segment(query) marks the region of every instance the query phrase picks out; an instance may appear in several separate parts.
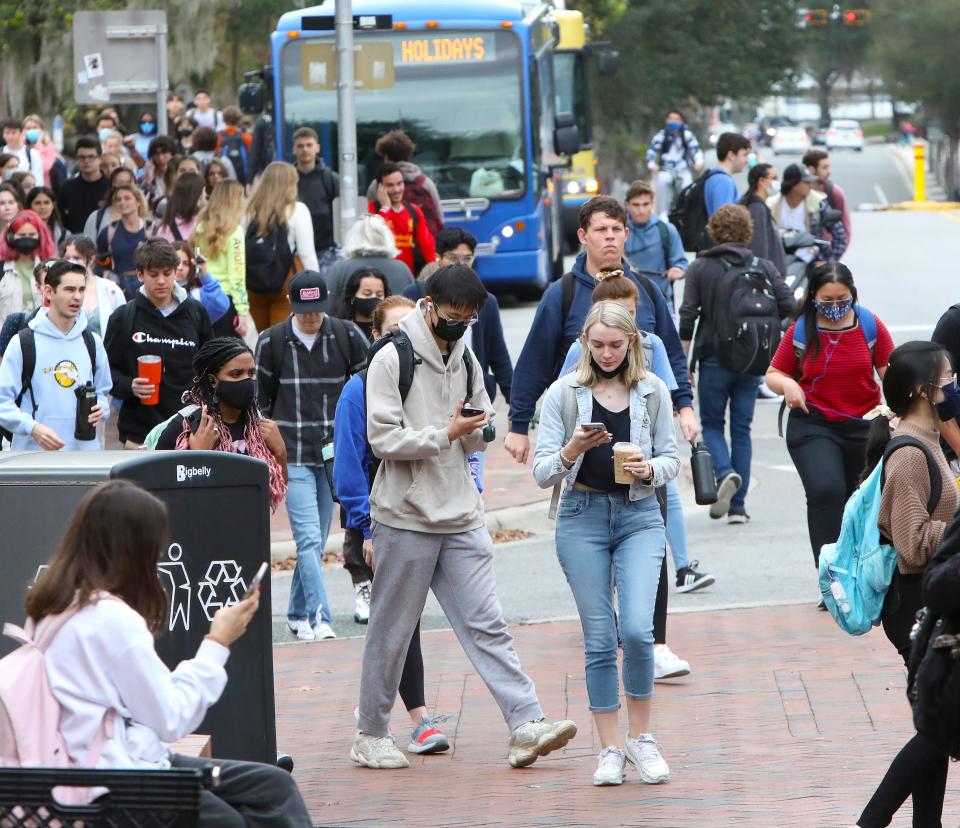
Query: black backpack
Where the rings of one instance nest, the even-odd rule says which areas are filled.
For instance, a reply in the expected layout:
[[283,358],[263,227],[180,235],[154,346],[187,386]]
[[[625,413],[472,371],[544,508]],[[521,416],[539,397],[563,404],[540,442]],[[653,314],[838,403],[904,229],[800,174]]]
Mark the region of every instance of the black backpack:
[[[31,416],[36,420],[38,409],[32,387],[32,380],[36,365],[36,351],[35,332],[26,325],[29,320],[27,314],[22,314],[23,318],[19,324],[21,325],[17,333],[20,343],[22,354],[21,389],[14,401],[18,410],[25,396],[29,391],[31,402]],[[93,334],[85,328],[81,334],[91,362],[91,376],[96,377],[96,346]],[[12,441],[13,434],[4,428],[0,427],[0,438]]]
[[669,220],[677,229],[683,243],[684,250],[688,252],[699,252],[713,246],[706,229],[708,220],[705,196],[705,184],[712,175],[719,174],[720,170],[707,170],[678,193],[672,209],[669,214]]
[[711,305],[709,311],[714,337],[712,345],[721,366],[736,373],[757,376],[765,374],[781,340],[780,316],[777,302],[769,276],[756,256],[748,264],[735,266],[720,258],[724,273],[714,281]]
[[249,156],[243,133],[239,129],[231,135],[223,131],[219,133],[220,139],[220,149],[219,156],[230,161],[234,169],[238,181],[244,185],[248,183],[249,167]]
[[[364,385],[364,398],[366,402],[367,373],[376,353],[390,343],[394,344],[397,351],[399,363],[398,386],[402,402],[406,400],[411,388],[416,365],[423,361],[416,355],[411,341],[406,333],[401,330],[397,330],[374,341],[367,353],[367,367],[360,372]],[[474,366],[469,349],[464,348],[463,359],[467,377],[467,392],[465,398],[465,405],[472,399],[474,391]],[[370,480],[374,479],[381,460],[371,453],[372,459],[369,469]]]
[[252,221],[246,232],[245,241],[246,275],[247,290],[256,293],[274,293],[281,290],[293,266],[294,258],[288,239],[288,229],[286,225],[275,221],[264,236],[258,236],[259,229],[256,221]]

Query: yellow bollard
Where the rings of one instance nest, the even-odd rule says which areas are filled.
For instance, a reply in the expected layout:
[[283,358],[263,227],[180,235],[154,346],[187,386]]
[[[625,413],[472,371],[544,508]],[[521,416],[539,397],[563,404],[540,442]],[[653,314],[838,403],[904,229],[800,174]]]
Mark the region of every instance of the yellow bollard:
[[920,143],[914,144],[914,183],[915,189],[914,202],[924,202],[927,200],[926,195],[926,173],[925,146]]

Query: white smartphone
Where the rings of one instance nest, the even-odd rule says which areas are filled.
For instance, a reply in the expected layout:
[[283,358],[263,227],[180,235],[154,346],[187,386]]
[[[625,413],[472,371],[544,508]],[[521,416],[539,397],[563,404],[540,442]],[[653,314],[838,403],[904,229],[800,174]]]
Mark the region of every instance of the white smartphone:
[[268,562],[263,562],[258,569],[245,592],[243,600],[247,600],[259,586],[268,570],[269,566]]
[[586,431],[605,430],[605,425],[600,422],[594,422],[590,423],[582,423],[580,427]]

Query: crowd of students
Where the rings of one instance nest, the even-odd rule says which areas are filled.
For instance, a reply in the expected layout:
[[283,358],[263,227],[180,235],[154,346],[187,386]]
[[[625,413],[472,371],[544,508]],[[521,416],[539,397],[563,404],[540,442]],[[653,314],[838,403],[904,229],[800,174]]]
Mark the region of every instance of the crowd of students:
[[[789,411],[785,440],[805,489],[812,556],[838,537],[844,504],[863,474],[865,458],[876,464],[891,430],[887,414],[868,422],[884,395],[903,432],[940,451],[939,432],[955,449],[957,320],[947,316],[938,329],[946,347],[913,344],[896,349],[882,321],[860,303],[852,273],[837,261],[850,238],[842,220],[816,226],[830,237],[830,260],[817,264],[800,304],[785,284],[778,227],[819,220],[826,197],[810,197],[812,178],[830,179],[819,156],[784,172],[778,200],[773,167],[754,165],[742,199],[732,176],[746,168],[750,144],[740,135],[721,135],[702,192],[711,246],[689,263],[676,227],[658,216],[652,186],[635,181],[624,202],[598,195],[580,209],[580,251],[570,272],[547,288],[515,368],[507,352],[497,303],[472,268],[478,240],[462,228],[444,228],[437,188],[412,160],[416,146],[401,130],[388,131],[376,144],[383,161],[369,190],[369,212],[351,227],[341,249],[334,242],[333,208],[340,180],[323,162],[317,133],[305,126],[292,135],[295,164],[274,160],[257,169],[236,158],[237,117],[229,108],[218,114],[201,92],[191,115],[177,115],[179,148],[142,116],[135,136],[120,148],[133,162],[103,166],[118,120],[105,112],[95,136],[76,140],[77,173],[48,192],[41,184],[26,195],[12,179],[0,186],[0,318],[0,423],[20,450],[98,449],[102,441],[74,437],[77,389],[89,383],[98,397],[88,422],[98,426],[116,412],[118,440],[125,447],[245,453],[268,464],[271,508],[285,504],[298,551],[286,619],[299,640],[336,638],[321,566],[336,497],[346,531],[344,555],[355,588],[355,621],[368,624],[351,760],[370,769],[407,767],[389,728],[389,715],[398,691],[411,717],[410,753],[448,750],[441,718],[426,705],[418,622],[431,589],[508,724],[508,764],[520,768],[565,745],[578,731],[573,721],[547,721],[507,629],[494,587],[492,546],[483,511],[483,467],[498,388],[510,410],[505,449],[544,487],[556,487],[557,554],[582,620],[589,706],[601,740],[593,784],[620,785],[629,761],[646,784],[664,783],[671,773],[652,733],[652,683],[692,671],[666,644],[669,545],[679,592],[699,591],[715,582],[689,554],[679,491],[679,436],[694,443],[701,435],[715,462],[718,495],[710,516],[744,527],[751,468],[750,428],[762,379]],[[942,453],[936,462],[946,484],[934,511],[927,511],[928,465],[919,449],[902,449],[889,461],[880,522],[901,556],[882,623],[901,656],[908,657],[910,619],[923,602],[922,579],[956,506],[957,493]],[[203,711],[222,687],[223,648],[250,618],[252,601],[215,627],[202,658],[212,670],[191,710]],[[748,280],[765,314],[734,322],[768,335],[746,362],[726,332],[736,311],[737,279]],[[3,130],[7,146],[43,171],[34,118]],[[906,754],[938,768],[944,752],[921,733]],[[80,579],[69,557],[82,554],[68,537],[51,577]],[[618,648],[622,647],[628,731],[619,736]],[[876,815],[897,798],[885,788],[860,825],[886,824]],[[33,619],[62,610],[62,600],[32,598]],[[108,580],[73,583],[92,607]],[[136,498],[106,486],[82,507],[89,513],[99,498]],[[150,625],[155,606],[141,595],[130,606]],[[160,358],[160,381],[140,368],[143,357]],[[528,432],[540,402],[538,438],[532,453]],[[673,289],[685,279],[679,312]],[[174,155],[189,136],[190,155]]]

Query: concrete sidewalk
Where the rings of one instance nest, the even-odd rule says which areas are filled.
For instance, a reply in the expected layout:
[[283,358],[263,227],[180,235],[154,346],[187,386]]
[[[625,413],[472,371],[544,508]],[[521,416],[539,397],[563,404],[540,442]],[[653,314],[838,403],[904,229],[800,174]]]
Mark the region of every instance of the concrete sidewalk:
[[[518,772],[506,764],[507,732],[497,707],[448,630],[423,634],[428,704],[436,712],[454,715],[445,727],[452,746],[448,755],[412,758],[409,771],[371,771],[354,766],[347,757],[354,732],[362,640],[338,640],[319,646],[295,644],[274,647],[279,747],[296,757],[296,777],[316,822],[325,826],[612,826],[852,826],[896,752],[913,733],[904,690],[904,671],[894,650],[879,629],[860,639],[844,636],[827,615],[803,605],[684,614],[671,619],[671,642],[695,665],[694,675],[673,685],[656,686],[653,729],[672,771],[671,782],[660,787],[643,786],[632,769],[621,788],[592,788],[591,780],[598,744],[587,707],[580,626],[575,621],[518,627],[513,630],[523,665],[535,681],[547,716],[575,718],[581,731],[567,749]],[[399,705],[393,716],[399,746],[406,748],[409,720]],[[951,779],[945,813],[955,813],[959,788]],[[897,828],[911,825],[909,802],[892,824]]]

